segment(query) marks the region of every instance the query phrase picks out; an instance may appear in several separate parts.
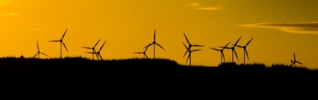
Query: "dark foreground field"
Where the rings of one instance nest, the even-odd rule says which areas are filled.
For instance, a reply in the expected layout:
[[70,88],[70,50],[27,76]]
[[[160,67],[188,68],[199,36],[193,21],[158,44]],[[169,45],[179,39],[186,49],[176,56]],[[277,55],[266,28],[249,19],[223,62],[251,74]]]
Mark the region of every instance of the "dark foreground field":
[[0,89],[3,93],[0,95],[31,96],[84,96],[101,95],[122,94],[126,93],[131,94],[139,94],[156,93],[165,92],[178,93],[181,91],[186,92],[196,92],[191,89],[209,91],[224,90],[237,90],[233,88],[239,88],[245,90],[248,88],[252,88],[265,89],[277,87],[282,88],[282,87],[295,89],[295,87],[305,83],[308,86],[318,83],[318,71],[299,67],[290,67],[282,65],[267,66],[260,64],[238,65],[231,63],[223,64],[217,67],[187,66],[180,65],[174,61],[163,59],[133,59],[106,61],[94,61],[82,58],[48,59],[2,58],[0,61],[0,81],[1,79]]

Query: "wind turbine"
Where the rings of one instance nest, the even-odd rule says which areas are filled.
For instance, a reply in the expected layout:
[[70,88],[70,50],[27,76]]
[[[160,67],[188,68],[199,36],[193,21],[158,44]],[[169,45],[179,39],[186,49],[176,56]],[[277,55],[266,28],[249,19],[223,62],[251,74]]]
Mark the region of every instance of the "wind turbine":
[[186,53],[182,56],[184,57],[185,56],[188,51],[189,53],[189,50],[191,50],[192,46],[197,47],[205,47],[203,45],[191,44],[188,39],[185,33],[183,33],[186,40],[188,44],[188,47],[186,47],[190,49],[188,49],[187,49]]
[[240,48],[243,48],[244,52],[244,65],[245,63],[245,55],[246,55],[248,60],[249,60],[248,53],[246,49],[246,48],[251,41],[252,41],[254,37],[250,40],[248,41],[250,42],[246,42],[248,43],[244,46],[239,45],[235,45]]
[[142,52],[135,52],[133,53],[139,54],[143,54],[145,58],[149,59],[148,58],[148,57],[146,53],[147,50],[150,45],[151,47],[151,43],[148,44],[148,45],[144,47],[146,49]]
[[99,51],[93,52],[85,52],[87,53],[96,54],[97,58],[100,57],[101,60],[103,60],[102,55],[101,57],[100,53],[103,47],[106,42],[107,41],[105,41],[100,48]]
[[156,42],[156,28],[154,31],[154,39],[151,45],[153,45],[154,49],[154,59],[155,57],[155,47],[156,45],[163,49],[164,50],[165,50],[161,45]]
[[51,40],[48,42],[60,42],[60,58],[62,58],[62,43],[65,48],[68,53],[68,50],[64,42],[63,41],[65,35],[68,29],[66,29],[61,39],[59,40]]
[[[191,66],[191,54],[192,54],[192,52],[199,51],[203,49],[195,49],[195,50],[190,50],[191,48],[188,48],[182,41],[183,45],[184,45],[184,47],[188,50],[185,52],[186,55],[188,53],[188,57],[187,59],[186,62],[188,62],[189,59],[190,59],[189,64]],[[188,52],[189,52],[189,53]]]
[[302,63],[296,60],[296,57],[294,52],[294,60],[291,60],[291,63],[293,63],[289,66],[293,66],[293,64],[295,68],[295,63],[298,63],[302,65]]
[[227,47],[230,42],[228,43],[223,47],[220,47],[223,49],[218,49],[210,47],[210,49],[217,50],[215,51],[220,51],[221,55],[221,64],[222,62],[222,57],[224,62],[225,61],[225,57],[223,52],[226,47],[227,49]]
[[[90,49],[94,52],[93,55],[93,57],[92,57],[94,61],[94,56],[96,53],[95,48],[101,39],[101,37],[95,44],[93,47],[90,47],[82,46],[83,48]],[[98,60],[98,56],[96,54],[96,56]]]
[[40,54],[42,54],[48,57],[50,57],[48,55],[40,51],[38,41],[37,42],[37,47],[38,51],[33,57],[33,58],[37,56],[38,56],[38,60],[40,58]]
[[239,61],[237,54],[235,50],[235,48],[237,44],[241,38],[241,37],[235,42],[237,43],[233,44],[233,47],[228,47],[225,49],[231,49],[232,51],[232,63],[234,61],[233,57],[233,53],[235,53],[235,55],[238,61]]

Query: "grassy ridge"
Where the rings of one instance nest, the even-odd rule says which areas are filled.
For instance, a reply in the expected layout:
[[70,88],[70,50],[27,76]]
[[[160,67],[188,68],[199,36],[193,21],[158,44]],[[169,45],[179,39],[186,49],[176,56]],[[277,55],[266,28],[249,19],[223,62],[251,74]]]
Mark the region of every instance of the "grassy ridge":
[[[14,58],[4,58],[0,59],[0,75],[1,83],[0,90],[4,91],[8,94],[39,95],[49,95],[48,92],[58,91],[59,94],[77,93],[87,93],[87,91],[96,93],[96,89],[104,91],[116,90],[124,88],[125,89],[144,87],[155,84],[179,86],[181,84],[192,84],[196,83],[205,84],[218,84],[232,82],[256,81],[263,82],[304,82],[314,82],[317,80],[318,72],[317,70],[311,70],[304,67],[291,67],[284,65],[265,66],[264,64],[256,64],[238,65],[234,63],[224,63],[216,67],[192,66],[179,65],[177,62],[167,59],[129,59],[102,61],[94,61],[79,57],[73,57],[75,58],[53,59]],[[159,89],[163,88],[155,86]]]

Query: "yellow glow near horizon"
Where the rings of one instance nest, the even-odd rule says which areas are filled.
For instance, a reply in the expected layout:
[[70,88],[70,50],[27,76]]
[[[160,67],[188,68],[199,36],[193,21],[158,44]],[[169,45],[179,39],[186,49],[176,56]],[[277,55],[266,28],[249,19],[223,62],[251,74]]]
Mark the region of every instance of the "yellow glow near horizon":
[[[101,37],[101,40],[95,49],[99,49],[103,42],[107,41],[101,53],[104,59],[120,59],[136,57],[143,57],[143,55],[135,54],[133,52],[143,51],[143,47],[153,41],[154,28],[157,30],[156,41],[167,50],[163,50],[156,46],[156,57],[172,59],[184,65],[187,57],[181,58],[186,50],[183,46],[182,42],[187,43],[182,33],[186,34],[191,43],[205,45],[201,48],[195,47],[192,49],[203,49],[192,54],[192,64],[199,65],[216,66],[220,61],[220,53],[209,48],[212,47],[217,48],[231,41],[230,46],[241,36],[242,37],[238,44],[243,45],[247,43],[250,39],[254,37],[254,39],[247,48],[250,59],[245,61],[248,63],[263,63],[269,65],[277,63],[289,64],[293,57],[293,53],[296,53],[297,59],[309,68],[318,68],[318,63],[314,60],[318,55],[317,51],[318,49],[318,17],[316,5],[318,1],[308,0],[299,1],[295,0],[260,0],[256,1],[252,0],[166,0],[96,0],[92,1],[70,0],[57,0],[53,1],[33,0],[0,0],[1,39],[1,56],[19,56],[22,50],[24,57],[30,57],[37,53],[36,42],[39,40],[40,50],[52,57],[59,57],[60,50],[59,43],[48,42],[48,40],[60,39],[66,29],[68,28],[64,41],[69,51],[68,54],[63,47],[63,56],[82,56],[91,58],[93,56],[84,52],[92,52],[88,49],[81,48],[84,46],[93,46]],[[235,48],[240,61],[237,63],[243,63],[243,49]],[[231,61],[231,50],[225,50],[226,61]],[[153,58],[153,47],[151,46],[147,52],[148,57]],[[234,61],[238,62],[235,57]]]

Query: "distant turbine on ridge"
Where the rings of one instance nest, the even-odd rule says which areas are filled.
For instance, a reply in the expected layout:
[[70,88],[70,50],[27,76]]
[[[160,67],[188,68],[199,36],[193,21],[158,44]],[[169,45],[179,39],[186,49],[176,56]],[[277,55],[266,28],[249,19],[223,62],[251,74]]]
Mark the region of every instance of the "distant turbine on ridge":
[[233,55],[234,52],[235,54],[235,55],[238,61],[239,61],[237,54],[235,50],[235,48],[237,44],[241,38],[241,37],[235,42],[237,43],[233,44],[233,47],[228,47],[225,49],[231,49],[232,51],[232,62],[234,62]]
[[185,33],[183,33],[186,40],[188,44],[188,47],[186,47],[190,49],[188,49],[187,49],[186,53],[182,56],[184,57],[185,56],[188,51],[189,53],[189,50],[191,50],[192,46],[197,47],[205,47],[203,45],[191,44],[188,39]]
[[38,41],[37,42],[37,48],[38,52],[33,56],[34,59],[37,55],[39,60],[40,57],[40,54],[42,54],[48,57],[50,57],[48,55],[40,51]]
[[135,52],[133,53],[139,54],[143,54],[145,58],[149,59],[148,58],[148,57],[146,53],[147,50],[150,45],[151,47],[151,43],[148,44],[148,45],[144,47],[146,49],[142,52]]
[[151,45],[153,45],[154,49],[154,59],[155,57],[155,47],[156,45],[163,49],[164,50],[165,50],[161,45],[156,42],[156,28],[154,31],[154,39]]
[[[223,49],[218,49],[210,47],[210,49],[217,50],[215,51],[220,51],[221,55],[221,65],[223,61],[224,61],[225,61],[225,57],[223,52],[226,47],[227,49],[227,47],[230,42],[228,43],[223,47],[220,47]],[[223,60],[222,62],[222,57],[223,59]]]
[[68,29],[66,29],[61,39],[59,40],[51,40],[48,42],[60,42],[60,58],[62,58],[62,44],[64,46],[67,52],[68,52],[68,50],[64,42],[63,41],[65,35]]
[[103,60],[102,55],[101,57],[100,53],[103,47],[106,42],[107,41],[105,41],[100,48],[99,51],[93,52],[85,52],[87,53],[96,54],[97,58],[99,57],[102,61]]
[[298,63],[302,65],[302,63],[296,60],[296,57],[294,52],[294,60],[291,60],[291,63],[293,63],[289,66],[293,66],[293,64],[295,68],[295,63]]
[[82,48],[90,49],[94,52],[92,57],[93,61],[94,59],[95,54],[98,60],[98,56],[96,54],[95,48],[101,39],[101,37],[95,44],[93,47],[82,46]]
[[247,43],[245,46],[235,45],[238,47],[243,48],[244,52],[244,65],[245,63],[245,55],[246,55],[248,60],[249,60],[248,53],[246,49],[246,48],[251,41],[252,41],[254,37],[248,42]]
[[192,52],[199,51],[203,49],[198,49],[192,50],[188,47],[182,42],[184,46],[187,50],[185,53],[186,55],[188,52],[188,57],[186,61],[187,63],[190,58],[189,64],[191,67],[191,56]]

